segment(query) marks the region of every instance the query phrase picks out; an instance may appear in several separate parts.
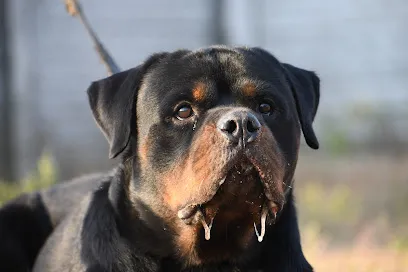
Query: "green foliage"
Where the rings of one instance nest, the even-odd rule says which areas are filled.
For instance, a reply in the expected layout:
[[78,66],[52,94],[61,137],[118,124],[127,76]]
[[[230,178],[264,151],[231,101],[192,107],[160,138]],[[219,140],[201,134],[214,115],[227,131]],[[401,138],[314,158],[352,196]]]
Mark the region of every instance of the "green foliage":
[[49,186],[55,183],[57,174],[55,166],[52,162],[51,157],[48,152],[44,152],[40,158],[37,164],[37,168],[34,172],[25,179],[17,183],[0,182],[0,205],[17,196],[23,193],[29,192],[41,189]]

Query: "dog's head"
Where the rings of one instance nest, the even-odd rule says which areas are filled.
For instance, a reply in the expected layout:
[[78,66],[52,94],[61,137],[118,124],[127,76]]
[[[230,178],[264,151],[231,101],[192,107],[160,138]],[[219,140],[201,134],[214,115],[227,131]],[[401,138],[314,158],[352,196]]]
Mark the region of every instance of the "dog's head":
[[297,161],[301,130],[309,146],[317,150],[318,144],[312,125],[319,101],[319,79],[314,73],[280,62],[264,50],[257,48],[241,48],[211,47],[195,51],[179,51],[154,55],[139,66],[93,83],[88,90],[91,108],[98,124],[109,142],[111,158],[125,153],[124,160],[131,156],[135,157],[138,171],[133,194],[139,197],[173,228],[176,243],[180,254],[188,258],[191,263],[201,263],[207,260],[221,260],[237,256],[254,242],[254,224],[260,242],[265,234],[266,226],[273,223],[278,212],[284,208],[286,192],[291,185]]

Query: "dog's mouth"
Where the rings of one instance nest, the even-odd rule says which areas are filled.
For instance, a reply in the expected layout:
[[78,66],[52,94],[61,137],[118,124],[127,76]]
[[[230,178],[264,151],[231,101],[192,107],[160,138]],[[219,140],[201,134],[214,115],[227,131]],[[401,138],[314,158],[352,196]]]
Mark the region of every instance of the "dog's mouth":
[[232,166],[221,179],[218,180],[218,184],[216,184],[213,196],[208,200],[201,203],[190,204],[185,206],[178,210],[178,216],[186,225],[201,225],[204,229],[204,236],[206,240],[211,240],[211,231],[214,221],[220,221],[228,224],[231,222],[253,221],[254,230],[259,242],[262,242],[266,231],[266,226],[275,222],[277,213],[283,208],[283,200],[276,198],[272,192],[271,185],[273,181],[269,180],[267,174],[262,171],[261,167],[256,161],[245,158]]

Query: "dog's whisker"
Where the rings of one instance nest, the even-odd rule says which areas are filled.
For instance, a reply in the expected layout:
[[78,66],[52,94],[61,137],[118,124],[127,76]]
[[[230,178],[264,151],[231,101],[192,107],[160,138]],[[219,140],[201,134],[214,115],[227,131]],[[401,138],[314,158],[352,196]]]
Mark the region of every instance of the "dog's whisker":
[[285,186],[291,189],[292,189],[292,186],[287,184],[284,182],[282,182]]

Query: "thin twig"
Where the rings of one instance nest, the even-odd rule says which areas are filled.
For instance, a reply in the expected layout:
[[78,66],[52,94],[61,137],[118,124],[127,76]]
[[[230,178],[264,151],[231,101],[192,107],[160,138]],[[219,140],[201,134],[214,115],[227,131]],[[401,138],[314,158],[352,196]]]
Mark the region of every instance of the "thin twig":
[[96,50],[103,63],[106,67],[108,71],[108,75],[111,75],[120,72],[120,69],[115,62],[108,52],[104,47],[93,30],[88,21],[82,10],[81,6],[77,0],[65,0],[66,9],[69,14],[74,17],[78,17],[86,29],[92,40],[94,44]]

